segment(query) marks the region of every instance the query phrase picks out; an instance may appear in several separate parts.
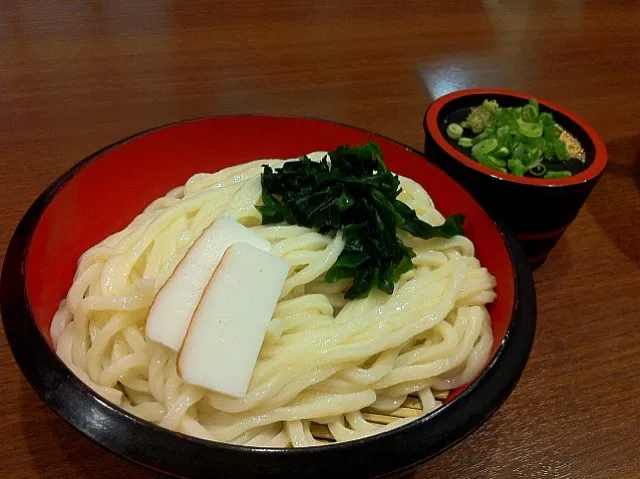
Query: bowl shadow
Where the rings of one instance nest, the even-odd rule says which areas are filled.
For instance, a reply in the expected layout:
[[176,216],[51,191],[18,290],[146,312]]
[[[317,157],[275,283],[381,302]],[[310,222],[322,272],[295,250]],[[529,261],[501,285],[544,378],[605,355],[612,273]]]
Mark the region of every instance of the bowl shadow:
[[[608,143],[610,160],[601,179],[592,192],[587,202],[587,207],[598,223],[602,231],[628,259],[632,261],[636,266],[640,266],[640,241],[637,236],[640,229],[640,137],[635,137]],[[612,192],[620,196],[612,198]]]

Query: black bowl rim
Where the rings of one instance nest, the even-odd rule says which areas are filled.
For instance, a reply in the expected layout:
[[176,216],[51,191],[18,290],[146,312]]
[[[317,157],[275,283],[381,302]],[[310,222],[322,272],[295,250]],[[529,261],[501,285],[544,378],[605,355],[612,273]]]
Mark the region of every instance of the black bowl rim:
[[[557,188],[577,185],[593,181],[601,175],[608,161],[608,153],[604,143],[593,127],[573,113],[557,104],[540,96],[507,89],[483,88],[473,88],[471,89],[458,90],[442,96],[433,101],[426,110],[423,120],[423,127],[427,135],[452,159],[470,169],[498,180],[530,187]],[[450,145],[437,123],[437,116],[447,103],[469,96],[479,96],[477,95],[496,96],[506,96],[521,100],[527,100],[534,98],[542,105],[551,110],[559,113],[568,118],[589,137],[594,146],[595,152],[593,162],[578,174],[566,178],[547,180],[540,178],[519,177],[515,175],[503,173],[480,164],[471,158]]]
[[[58,191],[87,165],[107,152],[137,138],[158,130],[196,121],[251,117],[299,119],[333,124],[361,131],[391,142],[425,159],[421,152],[385,136],[346,124],[311,117],[264,115],[223,115],[198,118],[171,123],[137,133],[101,149],[85,158],[51,183],[26,212],[13,235],[6,253],[0,281],[0,309],[5,332],[13,354],[23,374],[42,400],[58,415],[92,441],[118,456],[157,471],[179,477],[209,477],[216,472],[231,477],[281,477],[302,473],[312,478],[348,472],[352,477],[378,477],[415,467],[455,445],[480,426],[498,409],[515,387],[526,365],[534,340],[537,306],[533,279],[520,246],[502,223],[494,221],[512,262],[515,290],[514,305],[509,326],[498,350],[478,378],[447,405],[402,427],[366,438],[325,446],[297,449],[254,448],[203,440],[170,431],[138,418],[102,398],[76,377],[58,357],[40,332],[30,308],[26,290],[26,262],[32,236],[43,212]],[[403,452],[397,454],[387,454],[393,448]]]

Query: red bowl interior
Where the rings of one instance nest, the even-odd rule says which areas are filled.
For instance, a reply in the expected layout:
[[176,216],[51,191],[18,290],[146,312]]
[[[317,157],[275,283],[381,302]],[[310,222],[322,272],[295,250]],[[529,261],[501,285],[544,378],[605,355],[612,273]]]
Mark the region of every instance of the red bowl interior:
[[45,209],[32,237],[26,260],[26,288],[30,307],[40,330],[51,345],[49,329],[53,315],[71,284],[79,256],[86,250],[110,234],[123,228],[151,201],[185,182],[192,175],[199,172],[214,172],[223,168],[260,158],[291,158],[316,150],[330,150],[342,144],[361,144],[370,140],[378,143],[390,168],[397,173],[414,179],[427,189],[439,210],[445,215],[461,212],[466,216],[465,233],[475,244],[477,257],[497,279],[497,300],[489,306],[494,336],[493,354],[498,349],[510,324],[514,303],[514,269],[502,235],[492,220],[471,196],[457,183],[415,151],[397,143],[369,132],[338,124],[310,119],[255,116],[233,116],[198,120],[177,124],[147,132],[113,146],[85,163],[59,187]]

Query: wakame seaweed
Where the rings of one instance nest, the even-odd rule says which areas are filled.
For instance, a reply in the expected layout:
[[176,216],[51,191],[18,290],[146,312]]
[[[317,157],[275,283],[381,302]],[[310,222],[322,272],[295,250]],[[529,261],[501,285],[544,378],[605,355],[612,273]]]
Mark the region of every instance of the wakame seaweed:
[[317,163],[305,156],[296,161],[288,162],[276,170],[264,164],[261,180],[263,205],[257,207],[262,216],[262,224],[270,224],[284,222],[316,229],[324,235],[341,229],[345,245],[343,252],[325,275],[325,282],[333,282],[345,278],[353,278],[353,284],[344,295],[346,299],[365,298],[374,286],[389,294],[393,293],[395,284],[402,274],[413,267],[412,259],[416,254],[397,237],[396,230],[402,229],[419,238],[443,237],[447,238],[463,234],[464,215],[452,214],[441,226],[433,226],[419,219],[413,209],[396,198],[402,192],[398,176],[389,171],[383,160],[381,151],[375,143],[370,142],[363,146],[340,146]]

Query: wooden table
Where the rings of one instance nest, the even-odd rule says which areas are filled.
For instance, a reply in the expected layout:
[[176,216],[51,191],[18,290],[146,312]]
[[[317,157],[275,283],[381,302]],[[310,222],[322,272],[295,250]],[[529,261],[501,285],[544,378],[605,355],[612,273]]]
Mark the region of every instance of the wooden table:
[[[535,277],[539,304],[538,330],[531,359],[516,391],[488,423],[461,444],[423,466],[414,478],[623,478],[640,477],[640,53],[640,4],[635,1],[567,0],[557,2],[478,0],[455,2],[344,0],[340,2],[241,0],[230,2],[114,1],[3,2],[0,6],[0,248],[3,252],[22,214],[46,185],[84,156],[118,139],[153,126],[194,117],[242,112],[316,116],[367,128],[420,149],[423,143],[422,114],[432,99],[453,90],[473,86],[506,87],[555,100],[591,123],[606,141],[610,155],[609,167],[578,217]],[[0,334],[0,478],[147,478],[153,475],[111,456],[76,433],[40,402],[15,365],[4,336]]]

